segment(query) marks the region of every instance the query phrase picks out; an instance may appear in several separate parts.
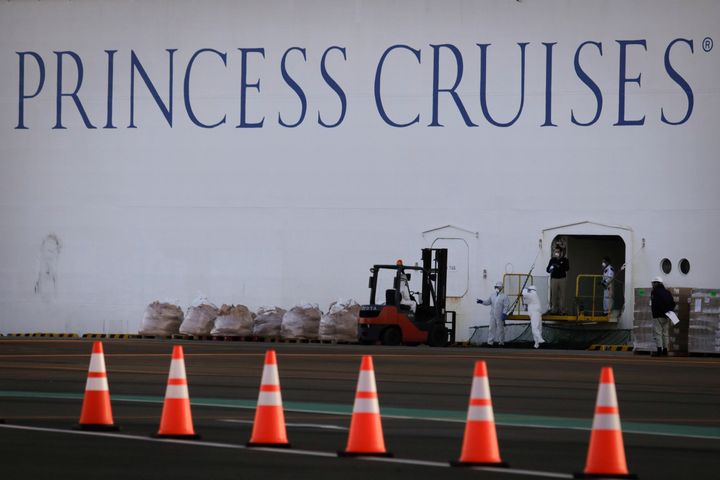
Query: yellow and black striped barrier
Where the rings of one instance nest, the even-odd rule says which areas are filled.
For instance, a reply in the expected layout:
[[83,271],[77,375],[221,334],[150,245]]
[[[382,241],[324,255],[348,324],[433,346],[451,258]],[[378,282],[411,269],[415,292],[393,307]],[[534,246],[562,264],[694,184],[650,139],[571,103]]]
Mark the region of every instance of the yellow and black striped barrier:
[[54,333],[37,332],[33,333],[9,333],[4,336],[11,337],[28,337],[57,338],[80,338],[79,334],[73,333]]
[[629,352],[633,351],[633,345],[606,345],[592,344],[587,350],[594,351],[601,351],[622,352]]
[[134,339],[141,338],[141,336],[137,334],[118,334],[96,333],[86,333],[82,335],[82,338],[99,339]]

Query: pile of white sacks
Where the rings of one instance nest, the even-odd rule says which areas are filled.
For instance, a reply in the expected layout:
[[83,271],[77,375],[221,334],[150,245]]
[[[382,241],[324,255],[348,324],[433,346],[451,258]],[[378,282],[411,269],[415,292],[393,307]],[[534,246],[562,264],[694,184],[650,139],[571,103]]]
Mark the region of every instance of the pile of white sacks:
[[174,334],[240,336],[279,337],[286,339],[314,339],[348,342],[357,341],[357,328],[360,305],[352,299],[340,299],[331,303],[326,313],[322,312],[317,304],[306,303],[294,306],[288,310],[278,307],[261,307],[254,313],[243,305],[222,305],[219,309],[205,297],[200,295],[192,304],[184,315],[177,302],[153,302],[146,308],[139,333],[143,335],[170,335]]

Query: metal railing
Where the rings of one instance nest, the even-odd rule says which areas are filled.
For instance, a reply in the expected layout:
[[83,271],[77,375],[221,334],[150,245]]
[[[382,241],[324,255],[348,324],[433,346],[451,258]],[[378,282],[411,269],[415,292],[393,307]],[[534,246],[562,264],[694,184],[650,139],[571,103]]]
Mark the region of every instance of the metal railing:
[[[576,313],[578,317],[584,316],[595,317],[609,317],[614,306],[610,305],[606,313],[603,306],[605,288],[602,284],[603,275],[593,274],[581,274],[576,277],[575,300]],[[610,283],[614,289],[614,278]]]

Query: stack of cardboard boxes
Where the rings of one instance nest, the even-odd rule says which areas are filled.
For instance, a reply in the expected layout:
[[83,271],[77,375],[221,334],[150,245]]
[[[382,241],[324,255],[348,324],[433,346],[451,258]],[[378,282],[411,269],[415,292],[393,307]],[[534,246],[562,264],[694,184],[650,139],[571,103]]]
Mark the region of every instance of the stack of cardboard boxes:
[[632,339],[635,352],[649,352],[654,351],[656,347],[653,336],[653,321],[650,304],[650,296],[651,288],[635,288],[634,319],[632,333]]
[[690,311],[689,333],[688,340],[690,353],[720,353],[720,293],[718,289],[694,289],[688,306]]

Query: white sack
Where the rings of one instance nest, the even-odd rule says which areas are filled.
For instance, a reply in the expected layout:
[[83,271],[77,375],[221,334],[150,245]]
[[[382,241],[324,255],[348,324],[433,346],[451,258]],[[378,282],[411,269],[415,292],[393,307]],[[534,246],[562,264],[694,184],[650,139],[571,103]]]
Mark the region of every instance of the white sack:
[[341,299],[330,304],[329,311],[322,316],[319,326],[319,339],[326,340],[356,342],[358,337],[358,319],[361,306],[352,299]]
[[252,334],[253,328],[253,315],[245,305],[222,305],[214,322],[214,327],[211,332],[212,335],[229,335],[248,336]]
[[197,306],[189,307],[186,317],[180,327],[180,333],[190,335],[209,335],[213,328],[215,320],[218,314],[218,310],[216,306],[208,303],[204,303]]
[[317,339],[318,335],[321,313],[317,305],[313,304],[306,304],[296,306],[287,311],[283,317],[281,327],[281,337],[291,339],[296,338]]
[[280,336],[282,319],[286,312],[287,311],[279,307],[260,307],[256,314],[252,333],[257,336],[264,337],[275,337]]
[[169,303],[163,303],[156,301],[146,307],[139,334],[144,335],[160,335],[167,336],[178,333],[180,326],[183,321],[184,317],[182,310],[179,306]]

